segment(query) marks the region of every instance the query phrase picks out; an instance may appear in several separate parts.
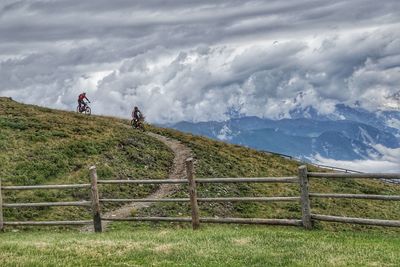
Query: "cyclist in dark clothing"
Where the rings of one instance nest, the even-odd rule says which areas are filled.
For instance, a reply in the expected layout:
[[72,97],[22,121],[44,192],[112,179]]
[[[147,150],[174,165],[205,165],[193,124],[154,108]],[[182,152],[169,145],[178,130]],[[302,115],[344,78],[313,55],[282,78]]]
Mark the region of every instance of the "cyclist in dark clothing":
[[143,119],[143,116],[141,112],[138,108],[139,107],[135,106],[133,111],[132,112],[132,118],[137,121],[139,121]]
[[133,111],[132,112],[132,119],[131,123],[133,128],[136,129],[140,129],[144,131],[144,125],[143,123],[145,118],[144,117],[141,111],[135,106]]
[[86,105],[85,101],[84,101],[85,99],[90,103],[89,99],[86,97],[86,93],[84,92],[82,93],[78,96],[78,100],[79,110],[82,110],[82,106],[85,107]]

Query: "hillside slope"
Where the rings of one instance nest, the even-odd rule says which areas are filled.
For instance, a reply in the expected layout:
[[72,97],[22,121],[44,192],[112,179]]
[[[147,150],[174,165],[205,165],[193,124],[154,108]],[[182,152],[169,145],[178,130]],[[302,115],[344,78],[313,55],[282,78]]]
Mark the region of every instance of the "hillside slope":
[[[171,129],[151,128],[155,132],[179,140],[191,148],[196,158],[196,172],[198,177],[272,177],[296,175],[299,165],[297,161],[288,160],[278,156],[268,154],[243,147],[214,141],[207,138],[184,133]],[[313,213],[354,217],[375,218],[399,220],[398,210],[400,210],[400,202],[345,199],[312,199],[311,204]],[[300,206],[296,203],[257,203],[200,203],[201,215],[214,216],[228,216],[274,218],[300,218]],[[250,184],[216,184],[202,185],[198,187],[199,196],[215,196],[298,196],[298,184]],[[325,179],[310,179],[310,191],[322,193],[384,194],[400,195],[400,186],[389,184],[374,180],[352,179],[342,179],[334,181]],[[327,223],[318,223],[316,227],[328,229],[371,229],[376,227]],[[163,215],[170,215],[177,210],[177,205],[171,204],[154,206],[153,212],[159,212]],[[308,166],[310,171],[325,171],[312,166]],[[190,213],[180,205],[180,213]],[[182,187],[181,193],[177,193],[176,196],[183,196],[185,191]]]
[[[0,98],[0,176],[5,184],[83,183],[88,182],[88,167],[93,164],[97,165],[99,178],[104,179],[123,179],[166,178],[172,164],[174,155],[164,144],[142,133],[127,128],[128,121],[108,117],[92,116],[88,117],[74,113],[21,104],[5,98]],[[200,177],[236,177],[278,176],[296,175],[299,163],[250,149],[187,134],[172,130],[148,126],[151,131],[180,141],[194,152],[196,175]],[[298,203],[204,203],[200,206],[202,215],[213,216],[261,217],[268,218],[300,218],[300,208]],[[353,216],[388,219],[398,219],[399,202],[368,201],[358,200],[325,200],[312,200],[313,211],[325,214]],[[291,196],[298,195],[298,186],[282,184],[211,184],[199,186],[198,191],[201,196]],[[375,181],[347,180],[333,182],[322,180],[311,182],[311,191],[316,192],[338,192],[388,194],[400,194],[400,186],[390,185]],[[57,207],[59,208],[14,209],[4,209],[6,220],[75,219],[84,216],[90,217],[88,211],[82,208]],[[3,192],[5,202],[13,202],[79,200],[88,199],[88,193],[83,190],[75,191],[67,190],[63,191],[53,190],[51,191],[29,191],[17,193]],[[110,186],[101,187],[102,198],[113,198],[145,197],[157,188],[149,186]],[[185,216],[190,215],[188,205],[167,203],[152,206],[144,210],[137,211],[138,214]],[[187,189],[181,186],[174,196],[187,196]],[[333,228],[336,224],[321,224],[320,227]],[[105,211],[116,207],[107,205]],[[364,226],[356,226],[360,229],[369,228]]]
[[[174,155],[164,144],[142,133],[130,130],[122,123],[128,123],[118,119],[94,116],[89,117],[79,114],[20,104],[5,98],[0,98],[0,165],[0,176],[5,184],[24,185],[55,183],[88,183],[88,167],[96,163],[99,177],[103,179],[122,179],[142,177],[161,178],[167,177]],[[40,218],[67,219],[81,218],[90,214],[84,208],[70,207],[55,207],[53,208],[19,209],[5,209],[5,219],[36,219]],[[34,202],[88,199],[89,195],[86,189],[77,190],[23,191],[17,195],[13,192],[3,192],[5,202]],[[156,189],[148,186],[137,188],[131,186],[111,187],[103,186],[102,193],[106,196],[136,196],[144,197]]]

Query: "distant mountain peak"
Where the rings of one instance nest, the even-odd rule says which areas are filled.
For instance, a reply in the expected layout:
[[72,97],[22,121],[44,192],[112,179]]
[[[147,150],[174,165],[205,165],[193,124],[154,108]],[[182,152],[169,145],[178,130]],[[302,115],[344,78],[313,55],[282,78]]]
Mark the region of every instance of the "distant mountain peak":
[[303,118],[312,119],[321,118],[321,116],[318,111],[317,109],[316,109],[312,106],[301,107],[299,104],[297,107],[293,109],[289,112],[290,118],[294,119]]
[[304,107],[298,106],[290,112],[290,116],[277,120],[252,116],[245,116],[236,109],[232,109],[234,117],[224,121],[213,121],[197,123],[178,123],[171,127],[176,129],[202,135],[232,143],[239,144],[263,150],[272,151],[300,158],[310,158],[318,154],[326,158],[337,160],[379,159],[385,155],[374,148],[381,145],[388,151],[400,149],[400,127],[393,127],[400,124],[400,113],[392,111],[371,112],[361,107],[353,107],[343,104],[337,104],[334,111],[330,114],[322,114],[312,105]]
[[392,109],[399,110],[400,112],[400,90],[395,93],[386,97],[386,100],[385,107],[394,110]]
[[229,107],[228,108],[224,114],[225,115],[229,118],[231,119],[235,119],[245,117],[245,114],[242,112],[243,104],[239,104],[237,105],[233,105]]

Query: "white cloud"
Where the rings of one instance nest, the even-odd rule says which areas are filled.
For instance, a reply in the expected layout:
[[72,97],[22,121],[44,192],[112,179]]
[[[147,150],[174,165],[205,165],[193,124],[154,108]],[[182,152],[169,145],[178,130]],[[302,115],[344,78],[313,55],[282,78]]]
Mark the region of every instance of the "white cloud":
[[88,92],[93,104],[94,113],[128,117],[133,105],[141,106],[151,122],[194,120],[224,119],[226,111],[233,106],[240,106],[243,113],[274,118],[287,117],[292,107],[312,105],[322,114],[330,114],[335,103],[342,102],[350,105],[359,100],[364,107],[371,109],[387,104],[387,96],[397,92],[400,79],[398,61],[400,54],[400,14],[400,2],[395,0],[374,1],[370,0],[338,1],[291,0],[287,1],[232,1],[146,1],[108,0],[87,1],[63,0],[51,1],[5,0],[0,3],[0,95],[10,96],[20,101],[53,107],[75,110],[77,94],[83,90]]
[[399,173],[400,169],[399,158],[397,158],[397,162],[384,159],[380,160],[364,160],[346,161],[342,161],[331,159],[324,158],[320,156],[316,156],[314,159],[314,163],[330,166],[347,169],[347,170],[351,170],[364,172],[377,173]]
[[[143,107],[151,121],[162,122],[182,120],[218,120],[225,119],[225,112],[234,105],[241,107],[241,112],[250,115],[278,118],[289,116],[289,111],[298,106],[305,107],[312,105],[322,114],[328,114],[332,112],[336,103],[343,102],[352,105],[358,100],[367,108],[378,108],[386,100],[386,96],[398,89],[394,85],[396,81],[400,83],[400,78],[396,69],[390,68],[379,69],[378,64],[371,67],[371,53],[377,53],[374,60],[379,61],[389,55],[379,51],[380,44],[370,40],[386,35],[385,31],[369,33],[359,34],[365,37],[364,42],[375,44],[368,50],[369,45],[363,43],[359,44],[361,48],[354,48],[353,52],[359,56],[341,55],[340,51],[344,51],[350,41],[346,38],[336,40],[334,48],[325,48],[316,53],[306,41],[294,41],[252,46],[202,46],[175,53],[165,49],[157,49],[127,60],[117,72],[100,83],[99,89],[106,96],[109,88],[121,92],[121,100],[107,104],[123,113],[128,114],[129,105],[123,104],[126,99]],[[376,75],[359,74],[364,71],[373,68]],[[335,55],[332,63],[327,58],[327,52]],[[324,39],[320,45],[324,47]],[[127,109],[120,109],[121,105]]]
[[397,164],[400,170],[400,148],[388,148],[382,145],[378,144],[377,144],[373,146],[375,147],[374,148],[383,155],[382,160],[390,161]]

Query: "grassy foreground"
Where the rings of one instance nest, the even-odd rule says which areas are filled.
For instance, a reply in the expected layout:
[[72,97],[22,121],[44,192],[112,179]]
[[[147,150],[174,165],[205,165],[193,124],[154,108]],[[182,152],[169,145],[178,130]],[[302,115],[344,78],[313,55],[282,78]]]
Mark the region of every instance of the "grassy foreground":
[[0,235],[0,261],[3,266],[155,266],[284,266],[398,266],[400,255],[400,237],[386,234],[373,235],[360,232],[347,232],[307,231],[297,228],[238,226],[204,226],[199,232],[188,229],[155,228],[151,230],[147,228],[135,227],[129,231],[114,231],[100,234],[68,232],[59,233],[43,231],[35,232],[4,233]]

